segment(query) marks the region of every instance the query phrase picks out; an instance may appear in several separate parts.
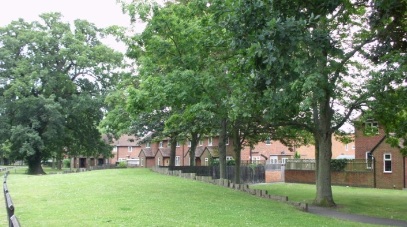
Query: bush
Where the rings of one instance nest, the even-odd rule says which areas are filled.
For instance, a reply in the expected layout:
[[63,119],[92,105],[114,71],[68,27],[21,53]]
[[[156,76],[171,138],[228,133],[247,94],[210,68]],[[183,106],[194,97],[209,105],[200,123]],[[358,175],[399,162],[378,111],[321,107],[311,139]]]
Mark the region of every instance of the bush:
[[127,168],[127,162],[119,162],[117,166],[119,168]]
[[331,171],[343,171],[345,168],[347,164],[347,159],[331,159]]
[[63,162],[63,167],[68,168],[70,168],[71,164],[71,160],[69,159],[64,159]]
[[226,164],[228,165],[226,166],[235,166],[236,162],[235,160],[228,160]]

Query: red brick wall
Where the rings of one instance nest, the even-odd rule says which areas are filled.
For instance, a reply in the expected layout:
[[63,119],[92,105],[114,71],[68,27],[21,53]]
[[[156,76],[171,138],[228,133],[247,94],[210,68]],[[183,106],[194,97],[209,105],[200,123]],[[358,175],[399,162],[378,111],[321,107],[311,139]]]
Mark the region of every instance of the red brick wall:
[[[334,185],[341,185],[361,187],[374,187],[374,181],[373,172],[331,172],[331,183]],[[315,172],[307,170],[285,170],[285,182],[290,183],[308,183],[315,184]]]
[[265,174],[265,183],[281,182],[283,181],[281,171],[279,170],[275,171],[266,171]]

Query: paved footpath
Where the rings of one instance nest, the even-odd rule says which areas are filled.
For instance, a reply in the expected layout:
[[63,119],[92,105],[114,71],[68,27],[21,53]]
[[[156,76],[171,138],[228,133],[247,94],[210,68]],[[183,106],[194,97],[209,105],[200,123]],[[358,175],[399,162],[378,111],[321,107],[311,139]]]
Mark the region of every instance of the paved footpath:
[[308,212],[311,213],[319,215],[331,217],[341,219],[357,222],[373,224],[381,225],[394,226],[398,226],[407,227],[407,223],[406,221],[390,219],[373,217],[361,215],[351,214],[340,212],[334,209],[314,206],[309,206],[308,208]]

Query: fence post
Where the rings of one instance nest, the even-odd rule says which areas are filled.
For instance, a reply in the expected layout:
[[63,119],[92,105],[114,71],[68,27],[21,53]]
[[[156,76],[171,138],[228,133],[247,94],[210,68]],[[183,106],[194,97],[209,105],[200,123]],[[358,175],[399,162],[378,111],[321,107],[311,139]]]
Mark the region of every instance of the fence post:
[[12,223],[10,218],[14,215],[14,209],[15,211],[14,206],[10,195],[7,191],[5,194],[6,205],[7,215],[8,213],[9,226],[12,226]]

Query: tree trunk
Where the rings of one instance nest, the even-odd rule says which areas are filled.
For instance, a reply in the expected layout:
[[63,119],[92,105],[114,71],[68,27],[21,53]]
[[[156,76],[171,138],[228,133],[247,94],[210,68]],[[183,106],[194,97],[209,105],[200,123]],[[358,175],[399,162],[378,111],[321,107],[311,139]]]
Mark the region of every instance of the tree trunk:
[[218,145],[219,153],[219,159],[220,177],[222,179],[226,179],[226,150],[227,130],[227,121],[226,119],[222,119],[221,121],[221,125],[219,135],[219,141]]
[[[336,205],[333,199],[331,184],[331,168],[330,164],[332,155],[332,139],[331,122],[334,112],[330,106],[329,102],[329,98],[326,98],[321,104],[319,117],[317,121],[318,123],[318,130],[313,134],[316,139],[317,153],[317,171],[316,178],[316,195],[315,204],[322,206],[326,206],[331,207]],[[330,97],[327,94],[326,97]]]
[[328,133],[324,138],[320,138],[319,144],[318,145],[319,149],[318,162],[318,172],[316,181],[317,193],[315,203],[321,206],[335,206],[335,201],[334,203],[331,185],[331,169],[330,165],[332,153],[332,146],[331,135]]
[[240,175],[241,159],[241,154],[242,146],[240,140],[239,130],[237,129],[233,129],[232,135],[232,139],[234,148],[235,157],[235,166],[234,183],[236,184],[240,184],[241,174]]
[[200,137],[198,133],[192,133],[191,137],[191,141],[190,156],[190,166],[195,166],[195,154],[196,148],[198,144]]
[[171,138],[170,143],[170,158],[169,167],[174,167],[175,165],[176,148],[177,141],[176,141],[175,137],[173,138]]
[[36,151],[34,155],[30,156],[27,157],[28,169],[28,174],[38,175],[41,174],[45,174],[45,173],[41,165],[41,159],[42,161],[41,153],[40,151]]

